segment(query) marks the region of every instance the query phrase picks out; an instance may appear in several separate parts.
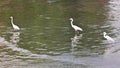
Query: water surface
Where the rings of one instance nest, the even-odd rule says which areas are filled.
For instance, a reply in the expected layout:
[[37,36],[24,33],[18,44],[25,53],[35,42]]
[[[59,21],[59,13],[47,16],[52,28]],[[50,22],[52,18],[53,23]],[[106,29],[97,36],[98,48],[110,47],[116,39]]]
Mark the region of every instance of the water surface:
[[[95,0],[91,1],[87,0],[31,0],[27,1],[19,0],[7,0],[5,1],[1,1],[0,4],[0,16],[1,14],[0,21],[0,52],[1,50],[0,57],[0,63],[2,68],[22,68],[20,67],[27,68],[59,68],[57,67],[66,68],[115,68],[119,68],[119,62],[120,64],[119,55],[119,43],[120,36],[119,29],[120,29],[119,24],[120,17],[119,16],[119,2],[116,0],[99,0],[95,1]],[[74,20],[74,24],[82,28],[84,30],[78,35],[76,35],[74,29],[71,27],[69,18],[71,18],[71,16]],[[14,31],[10,22],[10,16],[14,16],[14,23],[20,27],[22,29],[19,31]],[[109,43],[107,40],[103,38],[103,32],[107,32],[109,36],[111,36],[117,42],[113,43]]]

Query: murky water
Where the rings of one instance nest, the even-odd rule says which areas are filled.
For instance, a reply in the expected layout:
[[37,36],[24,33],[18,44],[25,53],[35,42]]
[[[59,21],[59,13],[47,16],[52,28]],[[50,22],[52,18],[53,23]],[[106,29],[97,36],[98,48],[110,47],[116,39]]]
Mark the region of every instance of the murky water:
[[[120,4],[119,0],[92,0],[94,1],[86,0],[28,0],[25,1],[21,0],[6,0],[4,1],[0,1],[0,64],[0,68],[119,68],[120,66],[119,52],[120,48],[120,41],[119,43],[120,37],[120,26],[119,28],[120,22],[120,8]],[[71,27],[69,18],[71,18],[71,16],[74,20],[74,24],[81,27],[84,31],[79,33],[81,34],[76,35],[74,29]],[[20,27],[22,29],[19,31],[14,31],[10,22],[10,16],[14,16],[14,23]],[[111,36],[115,41],[116,42],[112,43],[107,40],[103,38],[103,32],[107,32],[109,36]]]

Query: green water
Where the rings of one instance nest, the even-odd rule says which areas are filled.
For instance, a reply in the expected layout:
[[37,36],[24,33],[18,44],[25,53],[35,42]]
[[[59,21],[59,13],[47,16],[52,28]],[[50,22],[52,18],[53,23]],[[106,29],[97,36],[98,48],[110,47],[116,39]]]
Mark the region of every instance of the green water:
[[[0,45],[0,59],[1,59],[0,63],[3,68],[5,67],[10,68],[62,68],[99,68],[100,65],[105,65],[107,61],[103,61],[103,57],[100,57],[104,55],[104,54],[108,44],[104,43],[105,39],[103,37],[102,32],[107,31],[113,37],[115,37],[113,32],[112,34],[111,30],[114,28],[108,26],[110,24],[106,24],[107,16],[107,10],[108,12],[106,5],[108,5],[108,1],[92,0],[93,1],[85,0],[7,0],[5,1],[0,1],[0,33],[1,41],[0,39],[1,44]],[[71,27],[69,18],[71,18],[71,16],[74,20],[74,24],[81,27],[84,30],[80,34],[81,37],[77,36],[78,38],[76,41],[75,30]],[[14,16],[14,23],[20,27],[22,29],[19,31],[14,31],[10,22],[10,16]],[[35,56],[30,56],[33,55]]]

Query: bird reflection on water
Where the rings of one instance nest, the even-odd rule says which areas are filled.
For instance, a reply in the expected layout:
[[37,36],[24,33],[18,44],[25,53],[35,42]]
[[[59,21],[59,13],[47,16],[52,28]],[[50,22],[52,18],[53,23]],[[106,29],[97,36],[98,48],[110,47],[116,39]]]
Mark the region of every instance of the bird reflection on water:
[[76,48],[79,42],[80,44],[80,39],[81,39],[83,35],[81,34],[77,35],[76,33],[75,35],[72,39],[71,37],[71,49],[72,47],[71,51],[74,52],[75,48],[75,46]]
[[10,41],[15,44],[16,44],[20,41],[20,37],[18,36],[20,36],[20,32],[13,32],[13,34],[10,38],[11,40]]

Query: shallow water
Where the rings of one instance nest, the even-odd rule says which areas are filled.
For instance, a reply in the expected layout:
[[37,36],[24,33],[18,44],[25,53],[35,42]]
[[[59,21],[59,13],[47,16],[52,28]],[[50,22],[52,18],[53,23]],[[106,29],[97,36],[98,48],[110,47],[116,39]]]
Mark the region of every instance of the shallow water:
[[[119,23],[120,19],[119,11],[120,11],[119,7],[120,3],[119,0],[99,0],[95,1],[95,0],[91,1],[87,0],[31,0],[27,1],[19,0],[8,0],[4,1],[0,1],[0,16],[1,14],[0,21],[0,60],[1,68],[55,68],[107,68],[119,68],[120,59],[119,58],[119,52],[120,48],[119,44],[120,34],[120,30]],[[84,32],[80,32],[80,34],[76,35],[74,29],[71,27],[69,18],[71,17],[74,19],[74,24],[82,28]],[[14,16],[14,23],[20,27],[22,29],[19,31],[14,31],[10,22],[10,16]],[[107,32],[109,36],[111,36],[115,41],[116,42],[112,43],[107,40],[103,38],[103,32]]]

